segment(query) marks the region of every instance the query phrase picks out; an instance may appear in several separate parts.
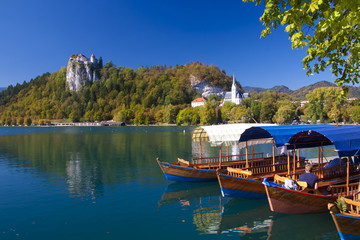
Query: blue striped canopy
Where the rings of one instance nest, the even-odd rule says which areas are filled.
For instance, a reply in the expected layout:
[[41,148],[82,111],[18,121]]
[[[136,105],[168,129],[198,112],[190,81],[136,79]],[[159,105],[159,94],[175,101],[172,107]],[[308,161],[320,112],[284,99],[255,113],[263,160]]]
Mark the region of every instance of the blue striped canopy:
[[261,142],[261,139],[273,139],[277,147],[284,146],[290,139],[293,135],[299,132],[304,131],[322,129],[331,128],[335,128],[331,125],[323,124],[315,124],[311,125],[292,125],[270,126],[264,126],[252,127],[244,131],[241,135],[239,141],[240,147],[242,142],[253,140],[260,140],[255,143],[269,143],[269,141],[265,141]]
[[324,128],[304,130],[297,133],[292,136],[288,142],[287,147],[288,149],[301,148],[308,148],[320,146],[333,145],[338,152],[339,157],[353,156],[358,154],[360,150],[360,126],[350,125],[352,126],[345,126],[329,128]]

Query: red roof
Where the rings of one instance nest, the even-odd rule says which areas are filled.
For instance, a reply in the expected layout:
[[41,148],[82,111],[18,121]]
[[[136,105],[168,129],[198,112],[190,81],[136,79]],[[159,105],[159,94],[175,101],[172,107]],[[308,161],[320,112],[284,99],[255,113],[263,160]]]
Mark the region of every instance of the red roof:
[[94,53],[93,55],[92,53],[91,57],[95,57]]
[[202,97],[198,98],[197,98],[191,102],[206,102],[206,100]]

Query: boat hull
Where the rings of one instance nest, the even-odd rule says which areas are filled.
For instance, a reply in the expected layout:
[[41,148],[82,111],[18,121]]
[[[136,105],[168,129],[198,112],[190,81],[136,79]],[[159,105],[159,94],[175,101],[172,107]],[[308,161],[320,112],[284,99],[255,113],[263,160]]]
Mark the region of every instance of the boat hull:
[[331,215],[336,226],[338,232],[341,239],[345,240],[360,239],[360,219],[359,217],[351,216],[343,214],[337,214],[330,212]]
[[225,197],[239,198],[256,199],[262,199],[266,198],[266,194],[265,189],[261,181],[249,179],[241,178],[234,177],[223,174],[218,174],[218,179],[221,190],[222,196]]
[[269,204],[272,211],[290,214],[302,214],[319,213],[328,211],[327,207],[328,203],[333,203],[337,198],[335,197],[325,196],[301,192],[283,188],[284,187],[270,187],[265,185],[265,188]]
[[158,163],[164,174],[167,179],[167,180],[171,181],[182,182],[199,182],[212,181],[216,181],[216,170],[208,169],[197,169],[189,167],[180,166],[168,163],[158,161]]

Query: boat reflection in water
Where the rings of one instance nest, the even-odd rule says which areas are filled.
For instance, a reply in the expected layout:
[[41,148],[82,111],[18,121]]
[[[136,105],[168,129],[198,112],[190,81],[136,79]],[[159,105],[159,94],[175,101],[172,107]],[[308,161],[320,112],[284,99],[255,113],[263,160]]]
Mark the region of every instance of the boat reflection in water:
[[193,201],[198,202],[207,197],[212,197],[217,199],[220,195],[220,190],[217,182],[205,182],[193,183],[175,182],[168,185],[159,202],[158,201],[159,206],[165,205],[178,202],[182,205],[189,204]]
[[333,225],[331,217],[326,213],[322,214],[300,215],[291,215],[271,212],[266,199],[251,200],[241,199],[222,198],[218,185],[211,183],[172,183],[166,189],[158,203],[160,207],[165,205],[172,204],[185,211],[189,209],[189,215],[192,214],[192,224],[194,224],[197,232],[202,235],[209,234],[222,235],[244,239],[290,239],[303,239],[307,237],[310,239],[338,239],[338,235],[336,229]]
[[235,233],[242,237],[248,237],[252,238],[259,239],[267,238],[271,229],[273,222],[273,216],[274,214],[270,211],[266,201],[264,199],[254,200],[236,199],[232,199],[222,206],[222,210],[221,217],[218,227],[217,234],[224,234]]

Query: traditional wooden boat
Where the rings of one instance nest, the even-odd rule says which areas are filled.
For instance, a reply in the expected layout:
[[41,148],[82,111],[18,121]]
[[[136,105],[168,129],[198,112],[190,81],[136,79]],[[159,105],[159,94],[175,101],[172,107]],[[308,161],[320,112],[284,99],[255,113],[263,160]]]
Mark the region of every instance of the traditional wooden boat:
[[[218,168],[225,172],[226,172],[227,167],[231,167],[244,168],[249,166],[249,160],[255,166],[267,165],[273,160],[269,157],[264,157],[264,153],[255,153],[254,148],[251,153],[233,155],[229,155],[229,146],[237,143],[242,133],[247,129],[254,126],[269,126],[274,124],[226,124],[228,125],[205,126],[196,128],[192,134],[192,141],[200,144],[199,151],[199,158],[193,158],[191,163],[179,157],[176,163],[163,162],[157,157],[157,161],[166,178],[171,181],[186,182],[217,181],[216,172]],[[201,144],[208,141],[213,146],[220,146],[220,151],[219,156],[211,157],[203,157],[201,150],[202,149]],[[222,154],[222,147],[226,145],[227,153],[224,157]]]
[[[287,172],[288,164],[286,163],[277,163],[279,164],[247,168],[247,169],[232,168],[228,168],[226,173],[218,172],[218,180],[223,197],[244,198],[251,199],[255,199],[266,198],[266,193],[262,181],[263,178],[268,178],[272,179],[275,174],[285,175],[289,172]],[[300,171],[304,171],[305,158],[300,158],[302,159],[296,163],[301,164],[302,167],[298,167]]]
[[[358,154],[360,147],[360,126],[345,126],[341,127],[328,129],[318,129],[315,131],[306,131],[300,132],[291,137],[288,147],[293,149],[298,148],[302,148],[312,146],[324,146],[333,144],[340,158],[347,158],[346,177],[338,177],[330,178],[331,174],[337,174],[341,170],[327,172],[327,169],[320,167],[320,174],[328,173],[328,180],[319,183],[319,191],[310,190],[306,188],[301,191],[292,190],[276,185],[268,184],[265,180],[264,183],[269,204],[272,211],[293,214],[300,214],[326,212],[328,203],[333,202],[339,196],[351,196],[354,192],[358,191],[359,184],[357,183],[359,179],[359,173],[355,166],[350,164],[350,157]],[[343,169],[340,165],[338,169]],[[356,183],[351,184],[352,180]],[[292,177],[296,179],[297,176]]]
[[[251,161],[251,165],[260,167],[261,166],[265,166],[271,164],[272,158],[270,157],[264,158],[262,153],[256,153],[252,156],[260,156],[253,159],[253,158],[245,160],[245,154],[239,155],[233,155],[220,157],[225,160],[220,163],[219,162],[191,164],[189,162],[179,158],[177,163],[172,163],[162,162],[157,157],[157,161],[165,176],[169,181],[186,182],[216,181],[217,177],[217,171],[219,168],[220,172],[226,173],[228,168],[228,167],[235,168],[245,168],[249,165],[249,161]],[[244,160],[225,161],[229,158],[230,159],[235,158]],[[286,162],[286,158],[282,157],[281,160]]]
[[360,203],[357,199],[357,202],[354,198],[353,200],[344,198],[344,200],[347,206],[347,211],[336,213],[330,211],[330,213],[335,224],[340,237],[343,240],[347,240],[360,239]]
[[239,142],[239,146],[247,149],[248,145],[273,143],[272,160],[268,165],[254,166],[247,168],[237,169],[229,167],[227,173],[218,172],[218,179],[222,194],[224,197],[247,198],[253,199],[260,198],[266,198],[266,193],[262,181],[263,178],[273,178],[275,174],[282,175],[290,175],[292,169],[292,175],[297,171],[301,173],[304,172],[305,159],[299,156],[299,152],[296,154],[294,150],[291,157],[289,151],[287,156],[276,156],[275,147],[280,148],[286,148],[285,145],[292,135],[298,132],[311,129],[326,128],[333,127],[328,125],[297,125],[293,126],[258,126],[247,129],[244,132],[241,136]]
[[[291,214],[302,214],[319,213],[328,211],[327,207],[329,203],[333,203],[338,197],[342,195],[346,196],[346,184],[336,185],[331,185],[331,183],[336,183],[333,181],[326,186],[326,182],[321,183],[318,191],[311,189],[305,188],[303,191],[293,190],[282,187],[282,185],[274,186],[276,185],[268,185],[264,182],[266,192],[268,199],[269,204],[271,211],[284,213]],[[358,182],[349,184],[350,190],[350,194],[358,190]],[[359,178],[358,175],[356,179],[357,182]],[[330,191],[326,191],[329,186]],[[344,179],[338,179],[344,182]]]

